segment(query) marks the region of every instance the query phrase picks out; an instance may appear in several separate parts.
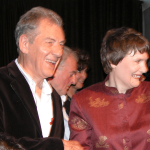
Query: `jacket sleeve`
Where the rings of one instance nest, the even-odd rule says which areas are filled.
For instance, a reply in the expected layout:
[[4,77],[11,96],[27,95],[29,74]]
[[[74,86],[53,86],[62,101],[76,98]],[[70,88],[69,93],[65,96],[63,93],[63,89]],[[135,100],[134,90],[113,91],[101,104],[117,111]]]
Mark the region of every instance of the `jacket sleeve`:
[[86,150],[92,150],[91,135],[91,133],[92,129],[87,121],[86,117],[85,117],[83,112],[82,111],[82,107],[77,102],[75,98],[73,97],[71,101],[71,104],[69,118],[69,124],[71,133],[70,138],[71,140],[75,140],[79,142],[84,148]]
[[27,137],[23,137],[21,138],[16,140],[16,142],[20,144],[25,148],[27,149],[25,150],[64,150],[64,148],[62,140],[58,138],[54,138],[50,137],[46,138],[42,138],[32,139]]

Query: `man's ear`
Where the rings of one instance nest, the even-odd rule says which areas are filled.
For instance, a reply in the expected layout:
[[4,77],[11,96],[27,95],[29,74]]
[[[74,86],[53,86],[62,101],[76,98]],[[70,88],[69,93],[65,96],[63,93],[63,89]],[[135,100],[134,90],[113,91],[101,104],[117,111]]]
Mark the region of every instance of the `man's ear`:
[[29,41],[28,37],[24,34],[22,34],[19,39],[19,47],[21,52],[25,54],[28,53],[28,49]]

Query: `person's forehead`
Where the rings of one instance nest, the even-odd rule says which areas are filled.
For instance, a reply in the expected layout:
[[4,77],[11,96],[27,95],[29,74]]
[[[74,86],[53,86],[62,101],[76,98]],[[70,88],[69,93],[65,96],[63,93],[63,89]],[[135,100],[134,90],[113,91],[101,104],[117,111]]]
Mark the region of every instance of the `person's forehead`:
[[71,57],[69,56],[64,63],[63,69],[66,73],[69,72],[76,72],[77,68],[77,62],[74,57]]
[[147,58],[148,60],[149,56],[148,52],[144,52],[142,53],[137,50],[136,53],[133,49],[129,54],[130,56],[135,57],[145,57],[146,60]]
[[[77,61],[73,55],[71,53],[67,58],[65,62],[63,62],[67,65],[74,66],[72,65],[77,65]],[[71,62],[71,63],[70,64],[70,62]]]
[[129,49],[124,57],[131,55],[130,56],[140,55],[141,54],[142,56],[143,53],[147,53],[149,52],[145,52],[141,53],[136,47],[135,49],[131,48],[132,49]]
[[75,62],[71,64],[67,64],[65,65],[63,70],[67,73],[76,73],[77,71],[76,62]]
[[58,29],[62,31],[62,33],[64,33],[63,28],[57,24],[52,22],[47,18],[43,18],[45,19],[40,19],[37,27],[37,30],[41,31],[45,31],[47,29],[51,29],[54,33],[54,31],[58,31],[53,29],[55,28]]
[[36,38],[41,37],[43,37],[41,38],[45,41],[50,40],[52,41],[53,39],[54,42],[59,41],[60,44],[63,45],[65,44],[66,40],[65,41],[65,36],[64,32],[62,28],[56,24],[52,24],[48,22],[50,21],[45,20],[41,20],[41,22],[35,31],[37,33],[38,33]]

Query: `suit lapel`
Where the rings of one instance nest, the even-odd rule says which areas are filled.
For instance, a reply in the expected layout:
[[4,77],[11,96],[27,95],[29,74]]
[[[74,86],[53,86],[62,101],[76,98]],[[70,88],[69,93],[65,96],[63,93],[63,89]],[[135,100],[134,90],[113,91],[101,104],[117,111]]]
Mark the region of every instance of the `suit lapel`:
[[42,137],[42,133],[39,119],[37,110],[32,93],[28,84],[26,80],[19,70],[15,63],[16,62],[13,62],[9,64],[8,67],[9,74],[12,78],[12,83],[11,81],[10,85],[21,101],[27,112],[29,114],[33,121],[35,125],[40,136]]
[[53,87],[52,97],[53,103],[53,107],[54,119],[50,135],[50,137],[56,137],[63,138],[64,136],[64,123],[62,111],[62,104],[61,99],[57,92],[56,92],[54,88]]

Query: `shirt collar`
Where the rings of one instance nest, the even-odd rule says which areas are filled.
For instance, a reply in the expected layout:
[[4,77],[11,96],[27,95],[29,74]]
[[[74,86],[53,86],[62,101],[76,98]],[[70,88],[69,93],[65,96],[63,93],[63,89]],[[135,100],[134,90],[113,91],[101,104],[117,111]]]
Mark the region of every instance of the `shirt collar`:
[[30,83],[32,82],[35,83],[32,79],[22,68],[19,64],[18,61],[18,59],[15,59],[15,62],[18,68],[21,72],[29,84]]
[[[15,62],[18,68],[21,72],[25,78],[28,83],[34,85],[32,86],[36,86],[36,84],[32,78],[31,79],[30,75],[25,72],[19,64],[18,61],[18,59],[15,59]],[[42,93],[49,94],[53,93],[52,92],[52,88],[50,84],[49,85],[46,79],[44,79],[42,87]]]
[[60,96],[62,101],[62,106],[67,99],[67,96],[66,95],[62,95]]
[[52,92],[52,88],[50,84],[49,85],[46,79],[45,78],[43,82],[42,93],[47,94],[51,94]]
[[63,102],[65,102],[67,100],[67,96],[66,95],[62,95],[60,96]]

